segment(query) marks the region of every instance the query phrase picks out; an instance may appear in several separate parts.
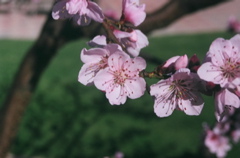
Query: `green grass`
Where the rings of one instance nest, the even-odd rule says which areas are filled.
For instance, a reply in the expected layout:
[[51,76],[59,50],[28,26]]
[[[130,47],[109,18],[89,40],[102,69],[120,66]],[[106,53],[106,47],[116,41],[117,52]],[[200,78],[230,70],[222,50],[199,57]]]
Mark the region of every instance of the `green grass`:
[[[80,84],[77,80],[78,73],[82,64],[80,61],[80,52],[82,48],[86,46],[85,40],[73,42],[63,47],[56,56],[42,76],[36,92],[30,104],[27,109],[21,124],[19,131],[12,148],[12,152],[17,155],[33,156],[37,155],[52,158],[101,158],[105,156],[113,155],[115,151],[120,151],[124,152],[127,158],[162,158],[181,155],[186,153],[195,154],[200,145],[203,121],[213,125],[215,120],[213,103],[212,99],[206,97],[206,104],[200,116],[188,116],[181,112],[175,111],[169,118],[158,118],[153,111],[153,100],[147,93],[142,98],[134,100],[128,100],[125,105],[117,106],[111,106],[106,99],[103,93],[97,90],[93,87],[87,87]],[[175,55],[180,55],[187,54],[190,56],[196,53],[202,60],[212,41],[218,37],[229,38],[233,35],[226,33],[212,33],[210,34],[180,35],[155,38],[150,38],[150,45],[142,51],[158,59],[167,59]],[[12,41],[0,40],[0,47],[1,56],[0,61],[0,78],[1,94],[0,98],[2,102],[7,90],[26,50],[34,43],[30,41]],[[149,62],[147,69],[150,71],[157,65]],[[235,149],[229,155],[234,158]],[[155,80],[149,80],[150,83],[158,82]]]

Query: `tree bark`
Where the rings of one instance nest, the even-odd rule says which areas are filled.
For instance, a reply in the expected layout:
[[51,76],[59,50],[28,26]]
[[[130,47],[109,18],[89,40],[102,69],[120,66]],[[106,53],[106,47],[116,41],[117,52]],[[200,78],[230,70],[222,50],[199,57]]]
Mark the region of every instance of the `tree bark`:
[[[68,42],[83,37],[89,37],[91,38],[97,34],[102,33],[101,24],[95,23],[91,23],[91,25],[87,27],[78,27],[73,23],[68,20],[62,21],[60,20],[56,21],[52,19],[51,14],[49,14],[39,37],[31,48],[27,53],[20,66],[17,72],[13,82],[11,88],[5,101],[0,112],[0,158],[5,158],[8,151],[9,151],[11,143],[15,136],[21,119],[27,106],[28,105],[40,79],[42,74],[47,67],[51,60],[57,52],[59,48]],[[165,27],[184,15],[191,13],[200,9],[226,1],[227,0],[172,0],[164,6],[150,15],[148,15],[145,21],[139,28],[143,33],[148,34],[153,30]]]

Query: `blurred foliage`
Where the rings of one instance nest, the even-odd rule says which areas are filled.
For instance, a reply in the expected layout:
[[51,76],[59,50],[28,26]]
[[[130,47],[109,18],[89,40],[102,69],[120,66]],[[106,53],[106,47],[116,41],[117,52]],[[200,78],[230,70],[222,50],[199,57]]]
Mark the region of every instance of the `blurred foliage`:
[[[105,97],[103,92],[99,91],[95,88],[81,85],[77,80],[78,73],[81,67],[80,54],[81,49],[86,46],[86,40],[81,40],[69,44],[63,47],[59,52],[43,75],[36,92],[30,104],[27,109],[21,124],[19,131],[12,148],[12,152],[17,155],[34,156],[41,156],[49,158],[102,158],[105,156],[113,155],[116,151],[122,151],[126,158],[155,158],[178,157],[185,154],[196,154],[201,144],[202,126],[203,121],[212,124],[215,122],[213,100],[206,97],[206,103],[204,109],[199,117],[185,115],[183,112],[175,111],[169,118],[158,118],[153,111],[153,99],[146,93],[142,98],[134,100],[128,100],[125,105],[117,106],[111,106]],[[229,38],[233,35],[225,33],[212,33],[210,34],[180,35],[155,38],[150,38],[150,45],[143,52],[160,59],[167,59],[175,55],[180,55],[187,54],[190,56],[196,53],[202,60],[212,41],[218,37]],[[25,52],[32,42],[28,41],[8,41],[2,40],[0,49],[1,55],[0,61],[1,73],[0,79],[1,93],[0,99],[3,101],[11,80]],[[148,70],[151,71],[155,66],[148,61]],[[229,153],[233,157],[238,150],[234,146],[234,150]],[[154,83],[158,80],[150,79],[148,83]]]

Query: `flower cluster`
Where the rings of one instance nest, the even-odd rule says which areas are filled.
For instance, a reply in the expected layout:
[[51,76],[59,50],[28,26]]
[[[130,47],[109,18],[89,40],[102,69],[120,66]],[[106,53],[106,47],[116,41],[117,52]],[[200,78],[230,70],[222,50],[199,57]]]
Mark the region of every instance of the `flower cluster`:
[[214,89],[212,89],[214,93],[216,114],[218,121],[221,121],[225,115],[226,115],[234,108],[239,108],[240,104],[240,46],[240,35],[237,35],[230,39],[231,40],[227,40],[220,38],[216,39],[211,45],[209,50],[206,56],[204,63],[199,67],[198,72],[199,77],[203,80],[214,84]]
[[[95,3],[89,0],[58,0],[53,8],[52,15],[53,19],[59,19],[72,18],[79,25],[88,25],[91,20],[102,23],[106,31],[106,35],[98,35],[88,42],[90,49],[82,49],[80,57],[83,64],[78,75],[78,81],[84,85],[93,85],[98,89],[104,92],[110,104],[115,105],[125,104],[127,98],[134,99],[142,97],[147,89],[149,93],[154,99],[154,111],[158,117],[166,117],[172,114],[174,110],[182,111],[188,115],[199,115],[203,109],[204,101],[200,94],[213,95],[215,100],[215,112],[218,122],[213,130],[208,127],[205,128],[206,134],[205,141],[205,145],[209,148],[210,152],[216,154],[219,158],[224,157],[231,148],[229,136],[235,142],[240,142],[240,120],[239,109],[234,109],[240,107],[240,35],[236,35],[229,40],[218,38],[213,41],[202,64],[196,55],[193,56],[189,59],[187,55],[173,57],[157,67],[153,72],[145,72],[146,64],[144,59],[139,56],[141,49],[145,47],[149,44],[147,37],[140,30],[134,29],[146,19],[145,4],[139,4],[139,0],[123,0],[122,5],[122,13],[118,21],[116,17],[110,19],[104,16],[101,8]],[[148,87],[144,78],[156,78],[160,80],[156,83]],[[237,23],[232,19],[229,26],[234,26],[234,29],[238,29]]]
[[235,144],[240,142],[240,110],[238,109],[232,109],[234,110],[230,112],[232,113],[226,117],[225,118],[222,122],[217,122],[213,128],[214,129],[211,129],[207,126],[205,126],[205,138],[204,143],[211,153],[216,154],[216,155],[218,158],[222,158],[226,156],[228,151],[231,150],[231,142]]
[[87,25],[91,22],[91,18],[92,19],[98,22],[103,22],[104,16],[100,7],[95,3],[88,0],[58,0],[56,4],[54,6],[52,10],[52,17],[57,20],[57,19],[61,19],[72,18],[80,25]]
[[[87,43],[90,45],[88,46],[95,47],[88,50],[84,48],[81,52],[81,59],[84,64],[79,72],[78,81],[85,85],[89,85],[93,84],[100,90],[105,92],[107,98],[112,105],[117,105],[125,103],[127,98],[135,99],[141,97],[144,93],[146,89],[146,83],[142,76],[140,78],[140,72],[146,68],[146,63],[144,59],[138,56],[141,49],[148,45],[148,40],[146,36],[139,30],[135,30],[132,28],[125,25],[127,23],[131,23],[135,26],[139,25],[145,18],[146,14],[144,11],[145,7],[144,5],[139,5],[138,1],[127,0],[123,2],[123,9],[121,19],[121,24],[116,24],[109,20],[107,24],[111,26],[110,28],[117,41],[114,40],[110,43],[107,42],[107,37],[103,35],[97,36]],[[141,14],[136,15],[136,11],[140,11]]]
[[219,127],[216,127],[212,130],[208,129],[206,132],[205,142],[204,140],[205,145],[209,150],[211,153],[216,154],[216,155],[218,158],[222,158],[226,156],[227,152],[231,149],[231,145],[230,145],[228,137],[224,136]]
[[[171,115],[174,110],[179,110],[184,112],[188,115],[198,115],[201,113],[204,103],[201,93],[208,94],[213,94],[215,98],[216,116],[218,121],[222,121],[234,108],[239,108],[240,104],[240,35],[235,36],[229,40],[225,40],[221,38],[216,39],[211,45],[209,50],[202,65],[196,55],[188,59],[187,55],[179,56],[174,56],[161,65],[158,66],[154,71],[149,73],[145,72],[146,64],[145,60],[139,56],[140,50],[149,44],[147,37],[141,31],[134,28],[142,23],[146,17],[145,4],[139,4],[139,0],[123,0],[122,5],[122,13],[119,20],[108,19],[103,13],[101,8],[95,3],[89,0],[58,0],[53,8],[52,15],[54,19],[59,19],[72,18],[80,25],[88,25],[91,20],[102,23],[107,33],[106,35],[98,35],[87,43],[91,48],[87,50],[84,48],[81,52],[81,60],[84,64],[80,70],[78,77],[78,81],[85,85],[93,85],[100,90],[105,92],[107,98],[112,105],[117,105],[124,104],[127,98],[135,99],[144,95],[145,90],[149,89],[150,95],[154,97],[154,111],[158,117],[165,117]],[[144,77],[157,78],[161,80],[147,88]]]

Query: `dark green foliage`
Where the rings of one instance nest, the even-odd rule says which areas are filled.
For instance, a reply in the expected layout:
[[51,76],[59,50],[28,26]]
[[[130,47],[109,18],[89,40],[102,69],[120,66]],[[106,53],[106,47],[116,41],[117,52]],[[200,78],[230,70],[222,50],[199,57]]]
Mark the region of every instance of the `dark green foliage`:
[[[199,148],[201,144],[202,122],[213,124],[215,120],[213,103],[212,99],[206,98],[206,103],[201,115],[198,117],[192,116],[188,116],[181,112],[175,111],[169,118],[158,118],[153,111],[153,99],[146,93],[144,97],[134,100],[128,100],[125,105],[117,106],[111,106],[106,99],[104,93],[92,87],[87,87],[80,84],[77,80],[78,73],[81,66],[80,57],[80,52],[83,47],[86,47],[85,41],[77,41],[66,46],[62,49],[52,62],[49,67],[43,75],[31,103],[27,109],[21,124],[19,131],[12,148],[12,152],[17,155],[36,156],[41,156],[49,158],[100,158],[113,155],[116,151],[120,151],[124,152],[126,158],[154,158],[177,157],[197,154]],[[216,33],[212,34],[204,34],[172,36],[157,38],[150,38],[150,46],[144,49],[143,52],[164,60],[175,55],[181,55],[185,54],[192,55],[195,53],[202,59],[207,51],[211,43],[215,38],[220,37],[229,38],[231,35],[224,33]],[[2,102],[6,91],[9,87],[10,81],[22,58],[23,54],[32,43],[25,41],[0,41],[5,44],[0,47],[1,56],[0,61],[1,69],[0,88],[1,94],[0,98]],[[148,70],[151,71],[156,65],[152,64],[148,61]],[[228,154],[233,158],[237,148]],[[19,49],[14,48],[13,45],[18,45]],[[158,81],[150,80],[151,84]]]

